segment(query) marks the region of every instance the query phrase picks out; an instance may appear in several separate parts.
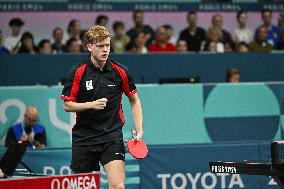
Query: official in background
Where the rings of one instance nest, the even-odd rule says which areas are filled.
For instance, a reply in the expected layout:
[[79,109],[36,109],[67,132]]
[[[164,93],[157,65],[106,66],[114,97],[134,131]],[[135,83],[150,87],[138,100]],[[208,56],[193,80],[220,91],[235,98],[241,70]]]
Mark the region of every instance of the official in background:
[[23,121],[15,124],[9,129],[6,137],[5,144],[6,148],[10,145],[20,142],[28,141],[29,143],[29,147],[45,147],[47,146],[46,137],[46,132],[44,126],[38,123],[39,116],[38,115],[38,111],[36,107],[34,106],[29,106],[26,110],[25,112]]

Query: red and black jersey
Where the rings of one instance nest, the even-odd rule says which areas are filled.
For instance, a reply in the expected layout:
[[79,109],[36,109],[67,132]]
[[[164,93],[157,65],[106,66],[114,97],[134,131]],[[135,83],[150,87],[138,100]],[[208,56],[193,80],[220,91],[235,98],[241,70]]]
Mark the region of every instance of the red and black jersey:
[[91,109],[77,113],[76,122],[75,126],[73,127],[72,134],[73,142],[79,142],[83,144],[97,143],[101,143],[120,138],[122,139],[122,132],[121,130],[124,123],[124,119],[121,102],[123,92],[128,97],[133,95],[137,92],[135,84],[126,67],[123,66],[113,61],[108,59],[102,71],[94,65],[89,58],[88,60],[84,61],[72,68],[71,74],[67,79],[62,92],[61,99],[68,101],[73,101],[79,103],[94,101],[101,98],[107,98],[108,100],[105,110],[97,110]]

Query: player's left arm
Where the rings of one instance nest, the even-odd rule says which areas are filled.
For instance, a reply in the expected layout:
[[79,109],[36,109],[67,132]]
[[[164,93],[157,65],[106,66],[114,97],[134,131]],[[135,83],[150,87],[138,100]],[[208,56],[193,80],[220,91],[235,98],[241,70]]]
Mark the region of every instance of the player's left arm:
[[131,107],[132,114],[135,128],[136,132],[136,135],[137,139],[142,139],[143,133],[143,116],[141,103],[137,93],[136,93],[133,95],[128,97]]

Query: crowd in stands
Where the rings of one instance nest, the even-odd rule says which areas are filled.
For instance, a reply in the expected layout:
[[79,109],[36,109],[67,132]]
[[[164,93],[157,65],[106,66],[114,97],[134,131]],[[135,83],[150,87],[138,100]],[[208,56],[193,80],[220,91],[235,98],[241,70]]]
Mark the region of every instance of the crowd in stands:
[[[272,12],[266,9],[261,11],[262,24],[254,31],[248,27],[248,14],[244,11],[236,12],[236,19],[238,26],[234,29],[232,33],[228,32],[223,24],[223,18],[221,14],[216,14],[211,17],[211,25],[208,29],[203,28],[198,25],[198,12],[188,12],[187,17],[188,26],[180,29],[179,35],[177,41],[172,41],[173,30],[172,26],[168,24],[159,26],[154,29],[151,26],[144,23],[144,12],[139,10],[133,11],[133,27],[126,31],[125,24],[121,21],[115,21],[112,26],[113,34],[111,44],[111,51],[115,53],[123,53],[128,52],[132,53],[179,52],[269,52],[273,50],[284,50],[284,29],[272,24]],[[45,39],[41,39],[39,43],[35,45],[33,34],[30,30],[21,34],[21,28],[24,24],[23,20],[19,18],[14,18],[10,20],[9,25],[11,32],[10,36],[4,38],[0,29],[0,54],[18,54],[22,53],[37,54],[35,53],[48,54],[73,53],[87,52],[84,36],[87,30],[81,28],[80,20],[74,19],[69,22],[68,27],[66,31],[68,40],[64,40],[65,30],[60,27],[54,27],[52,35],[54,40]],[[107,26],[109,18],[105,15],[99,15],[96,19],[94,24],[98,25]]]

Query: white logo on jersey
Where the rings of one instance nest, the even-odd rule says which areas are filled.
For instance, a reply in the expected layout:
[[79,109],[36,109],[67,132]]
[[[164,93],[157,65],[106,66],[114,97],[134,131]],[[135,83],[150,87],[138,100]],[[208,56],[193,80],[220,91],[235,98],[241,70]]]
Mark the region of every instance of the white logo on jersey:
[[92,90],[93,89],[92,80],[88,80],[90,81],[86,81],[86,86],[87,90]]

